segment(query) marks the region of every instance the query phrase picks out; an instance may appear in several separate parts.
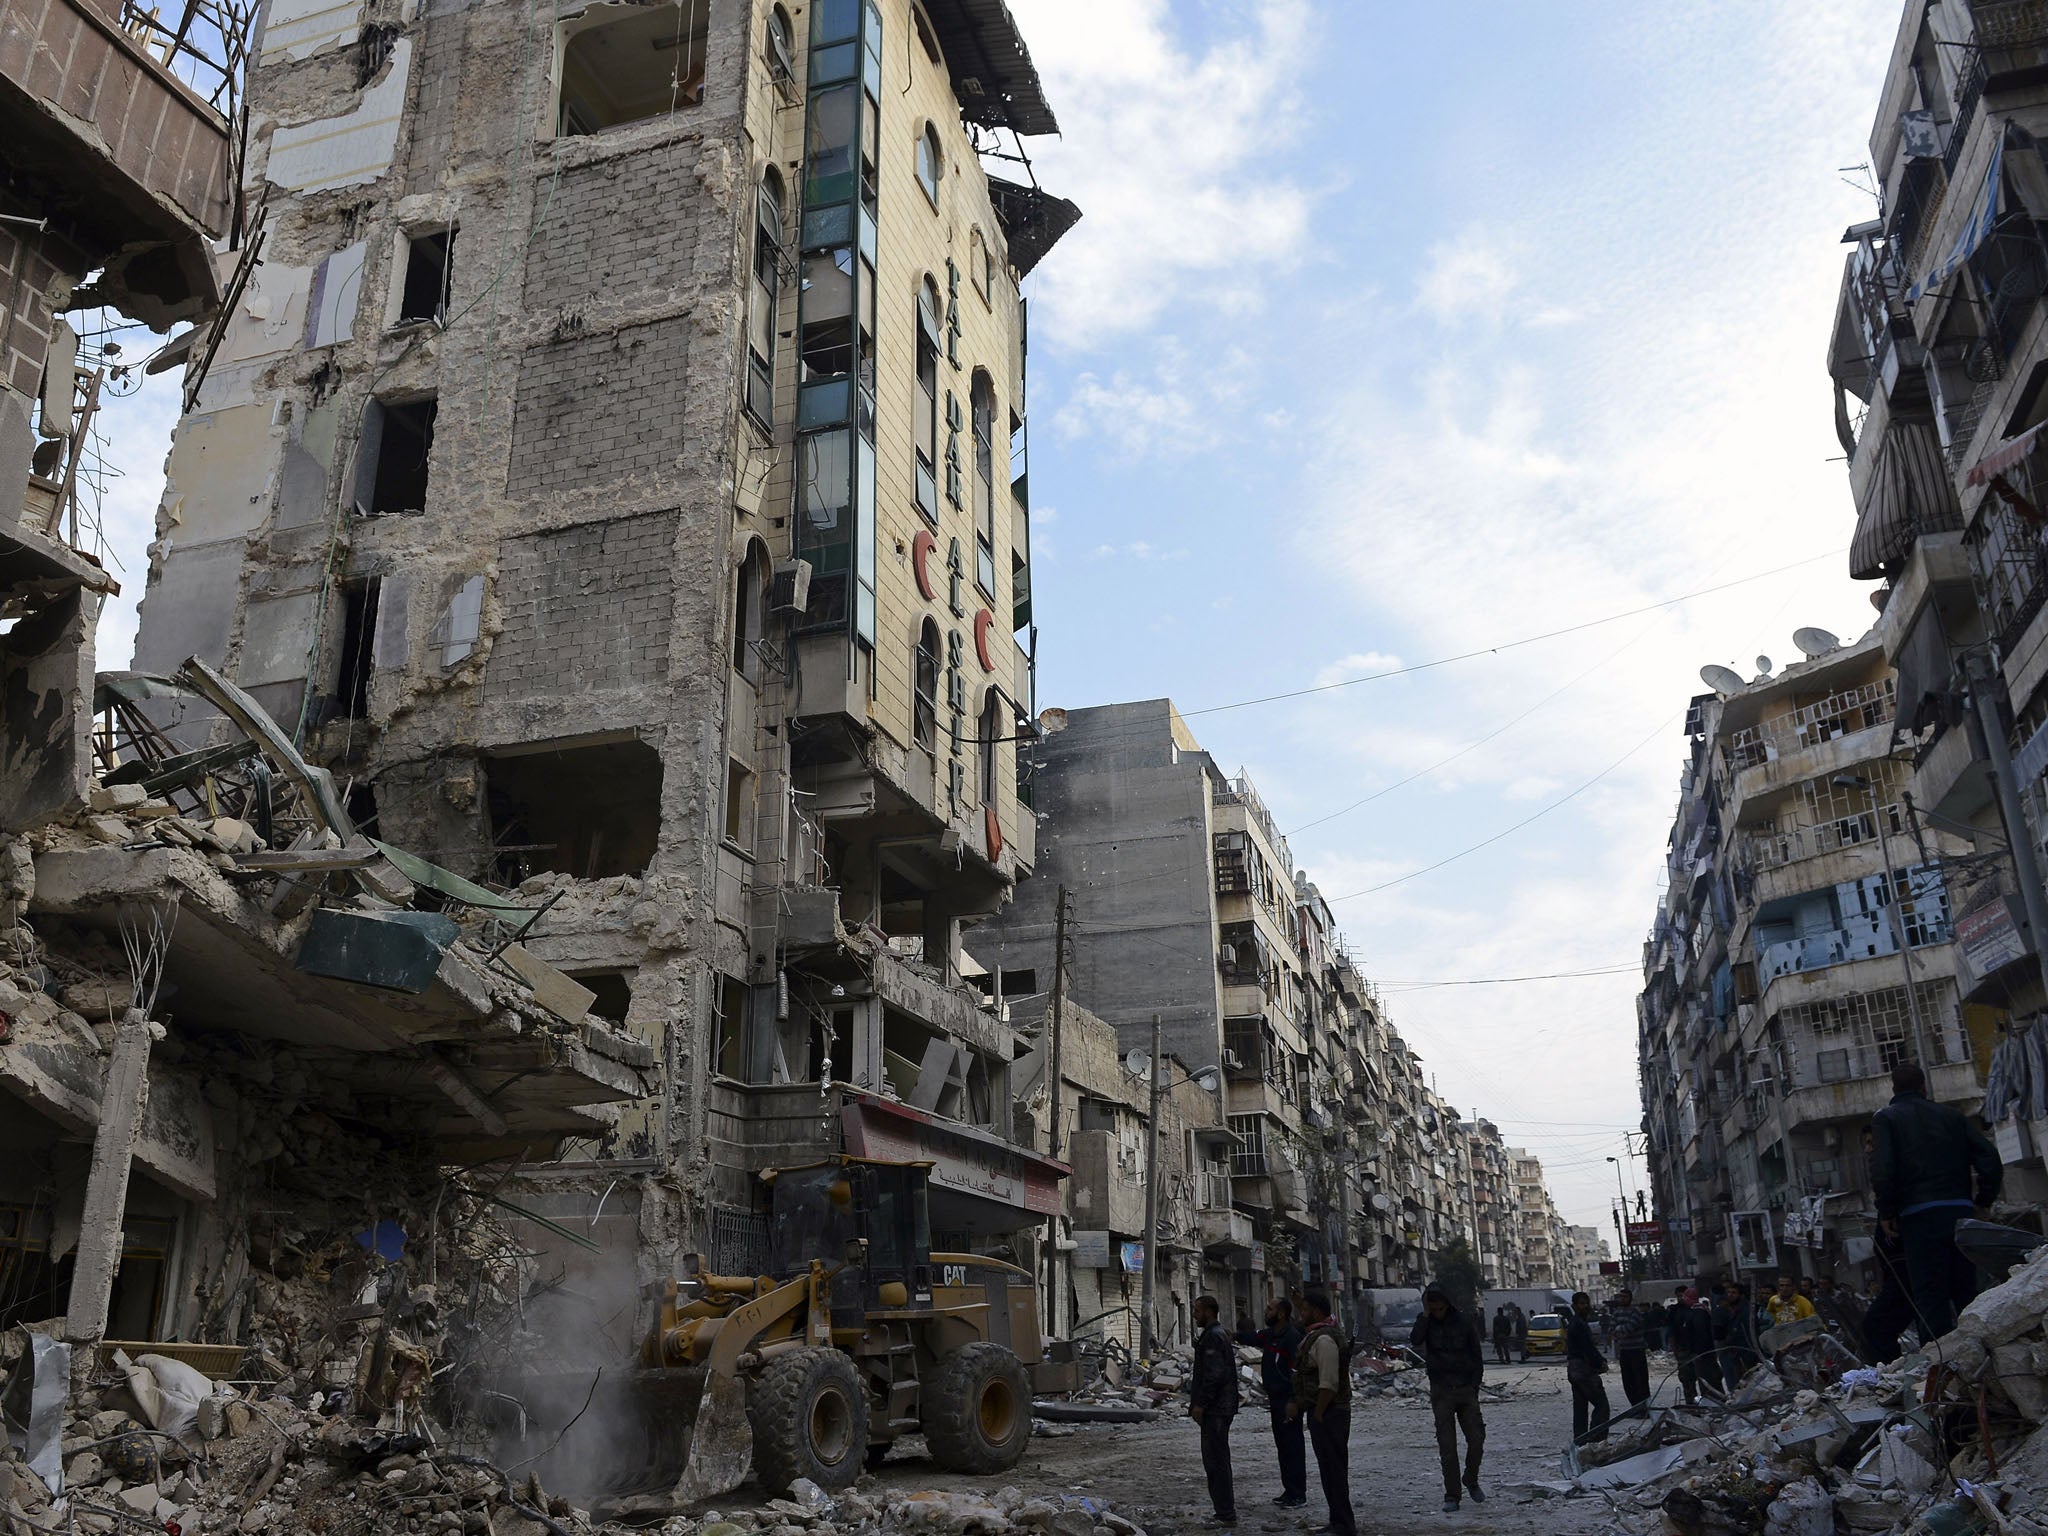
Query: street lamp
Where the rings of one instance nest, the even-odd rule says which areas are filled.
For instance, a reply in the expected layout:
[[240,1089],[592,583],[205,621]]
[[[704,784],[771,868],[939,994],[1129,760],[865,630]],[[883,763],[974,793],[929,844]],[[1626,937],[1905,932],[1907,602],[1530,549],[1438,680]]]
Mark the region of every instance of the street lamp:
[[[1157,1229],[1158,1161],[1157,1157],[1160,1089],[1164,1068],[1161,1046],[1161,1016],[1155,1012],[1151,1021],[1151,1051],[1146,1070],[1149,1080],[1146,1164],[1146,1193],[1140,1328],[1140,1358],[1151,1358],[1154,1342],[1154,1311]],[[1220,1092],[1221,1078],[1212,1067],[1198,1074],[1184,1074],[1184,1079],[1211,1093]]]
[[1924,1071],[1928,1067],[1927,1039],[1916,991],[1915,976],[1901,909],[1902,895],[1889,853],[1884,810],[1879,805],[1875,785],[1860,775],[1836,774],[1830,781],[1835,788],[1862,789],[1868,797],[1876,828],[1889,896],[1887,907],[1892,931],[1904,973],[1906,998],[1913,1034],[1915,1058]]

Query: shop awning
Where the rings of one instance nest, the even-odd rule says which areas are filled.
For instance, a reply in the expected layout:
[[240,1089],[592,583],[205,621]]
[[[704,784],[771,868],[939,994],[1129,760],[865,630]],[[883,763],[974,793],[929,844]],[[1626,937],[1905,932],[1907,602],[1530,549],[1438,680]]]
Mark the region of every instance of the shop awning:
[[1915,303],[1926,293],[1942,285],[1979,247],[1991,233],[1999,213],[2003,136],[2002,131],[1993,148],[1983,181],[1978,188],[1967,218],[1946,252],[1929,272],[1908,291],[1907,303]]
[[2006,440],[1971,467],[1966,476],[1968,486],[1980,486],[2012,469],[2033,451],[2043,427],[2048,425],[2048,420],[2035,425],[2016,437]]
[[1958,530],[1962,525],[1961,512],[1942,448],[1932,424],[1894,421],[1887,427],[1870,487],[1859,515],[1850,550],[1851,578],[1864,581],[1882,576],[1886,567],[1905,557],[1921,534]]

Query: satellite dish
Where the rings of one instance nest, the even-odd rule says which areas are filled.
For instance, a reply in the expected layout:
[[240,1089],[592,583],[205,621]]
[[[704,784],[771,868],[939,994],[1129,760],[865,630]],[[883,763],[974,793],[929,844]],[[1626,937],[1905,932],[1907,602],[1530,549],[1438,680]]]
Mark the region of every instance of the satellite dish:
[[1125,1068],[1135,1077],[1143,1079],[1151,1068],[1151,1059],[1149,1053],[1141,1049],[1133,1049],[1125,1057]]
[[1755,658],[1759,676],[1758,680],[1768,679],[1771,675],[1772,667],[1771,658],[1766,655],[1760,655]]
[[1794,632],[1793,639],[1796,647],[1809,659],[1816,659],[1840,648],[1841,640],[1829,631],[1815,627],[1804,627]]
[[1716,664],[1709,664],[1700,669],[1699,675],[1704,682],[1717,693],[1725,695],[1740,691],[1745,685],[1741,675],[1730,668]]

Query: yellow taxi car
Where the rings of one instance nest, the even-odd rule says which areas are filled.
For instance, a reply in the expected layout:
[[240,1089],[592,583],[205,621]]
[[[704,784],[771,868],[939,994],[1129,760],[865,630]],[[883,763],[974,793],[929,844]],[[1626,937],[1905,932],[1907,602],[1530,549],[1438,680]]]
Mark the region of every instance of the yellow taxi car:
[[1531,1357],[1553,1355],[1562,1356],[1565,1351],[1565,1319],[1558,1313],[1539,1313],[1531,1316],[1528,1321],[1527,1350]]

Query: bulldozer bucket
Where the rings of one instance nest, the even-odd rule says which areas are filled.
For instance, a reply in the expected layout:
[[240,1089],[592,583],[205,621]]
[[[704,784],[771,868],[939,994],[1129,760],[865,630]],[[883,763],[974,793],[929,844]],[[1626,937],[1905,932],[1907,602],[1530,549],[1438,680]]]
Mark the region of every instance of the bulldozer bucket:
[[535,1470],[546,1488],[585,1505],[640,1495],[668,1493],[680,1504],[730,1493],[746,1480],[751,1465],[751,1433],[747,1422],[744,1384],[733,1377],[696,1368],[638,1368],[530,1376],[505,1391],[523,1407],[524,1426],[504,1425],[499,1436],[499,1464],[520,1473]]

